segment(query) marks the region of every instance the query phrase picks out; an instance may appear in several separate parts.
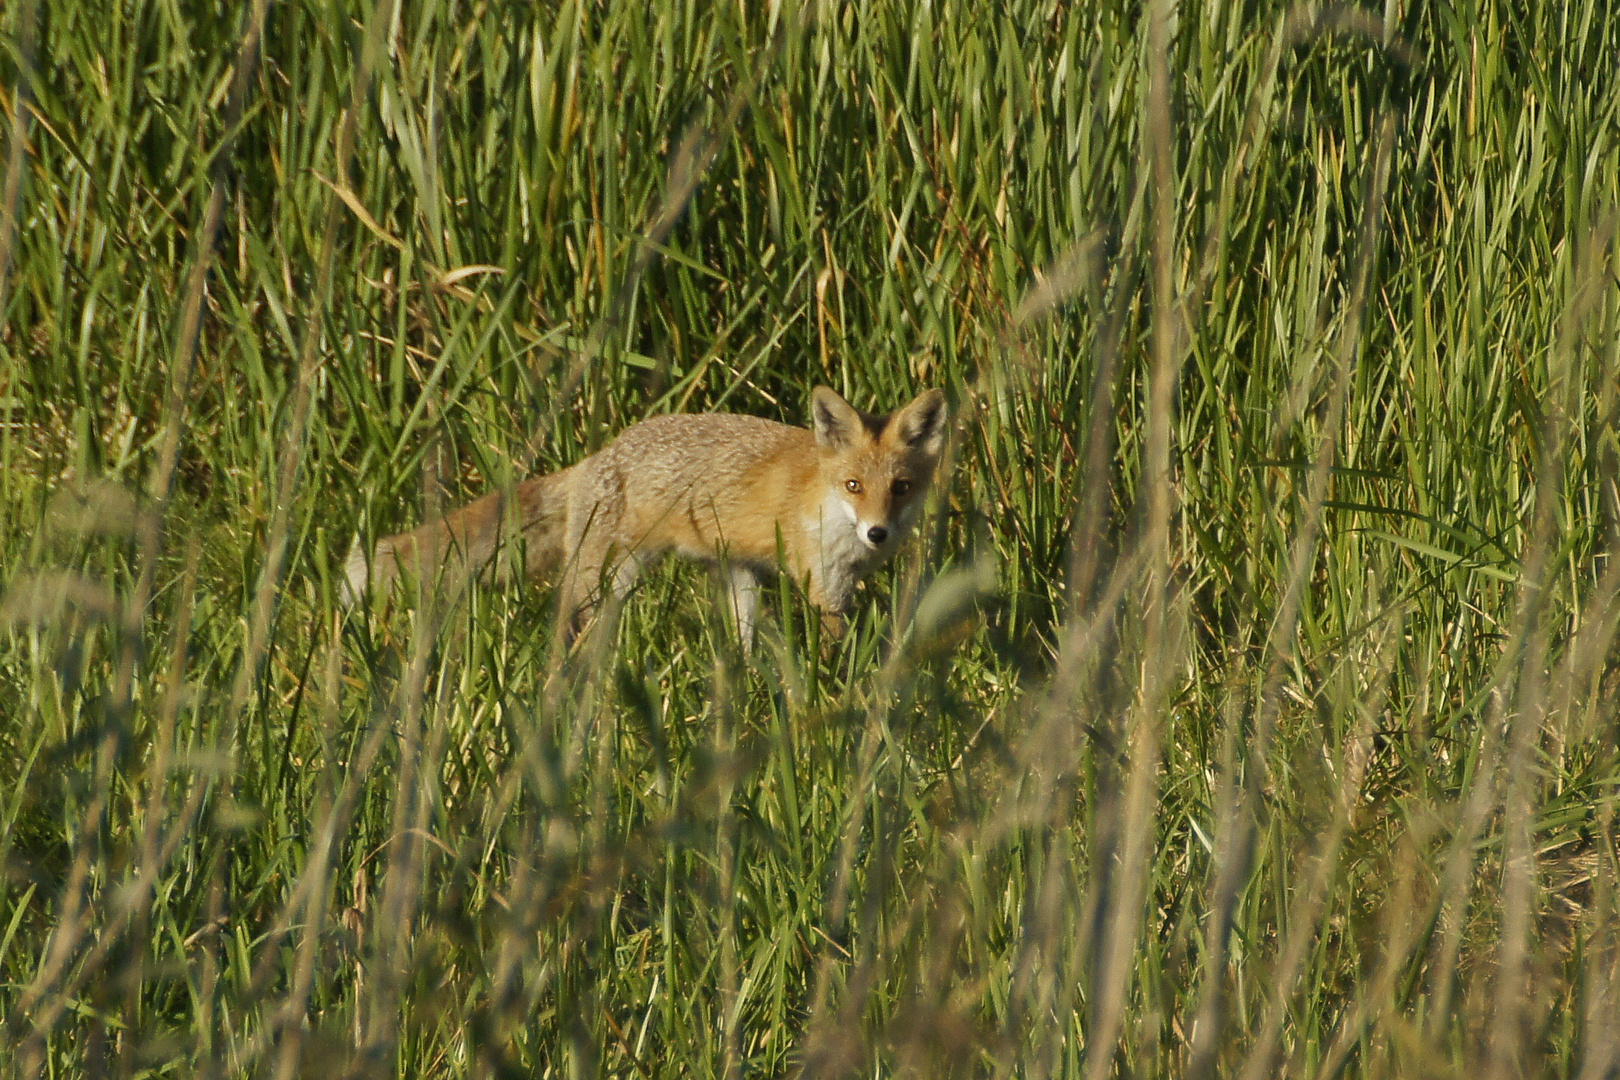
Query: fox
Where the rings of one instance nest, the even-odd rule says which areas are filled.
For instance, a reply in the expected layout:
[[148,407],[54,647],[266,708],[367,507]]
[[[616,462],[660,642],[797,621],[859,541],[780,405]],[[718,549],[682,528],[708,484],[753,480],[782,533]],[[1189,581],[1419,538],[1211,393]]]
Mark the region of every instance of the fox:
[[520,535],[527,573],[555,583],[568,640],[579,633],[582,618],[609,593],[624,597],[649,563],[670,552],[721,568],[740,638],[746,648],[752,644],[762,586],[781,567],[806,587],[808,597],[835,633],[841,630],[854,590],[870,571],[893,556],[916,522],[945,446],[948,418],[945,395],[938,388],[925,391],[889,415],[858,411],[834,390],[818,385],[811,395],[809,430],[745,414],[703,413],[661,416],[634,423],[599,451],[560,471],[528,478],[507,492],[490,493],[441,519],[379,541],[371,552],[357,542],[345,565],[348,601],[388,588],[405,570],[427,583],[435,572],[457,564],[473,573],[494,562],[503,578],[510,570],[510,550]]

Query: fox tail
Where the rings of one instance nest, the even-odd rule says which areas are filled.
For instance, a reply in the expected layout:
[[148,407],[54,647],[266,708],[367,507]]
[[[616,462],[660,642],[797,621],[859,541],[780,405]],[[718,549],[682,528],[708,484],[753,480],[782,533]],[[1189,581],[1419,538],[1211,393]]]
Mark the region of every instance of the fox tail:
[[358,539],[345,562],[344,601],[352,605],[369,591],[385,592],[404,571],[416,576],[425,588],[439,578],[478,574],[493,565],[497,576],[505,577],[519,564],[531,576],[549,575],[563,560],[569,470],[528,479],[510,489],[491,493],[437,520],[379,541],[371,553]]

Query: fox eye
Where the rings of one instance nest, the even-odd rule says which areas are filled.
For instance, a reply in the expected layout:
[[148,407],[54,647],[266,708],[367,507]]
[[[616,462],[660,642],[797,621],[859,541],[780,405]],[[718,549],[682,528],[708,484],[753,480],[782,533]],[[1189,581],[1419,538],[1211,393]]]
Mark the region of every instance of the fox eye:
[[910,491],[912,484],[910,480],[901,478],[894,480],[891,486],[892,493],[896,496],[903,496]]
[[854,478],[846,480],[845,486],[848,491],[853,494],[858,494],[863,490],[860,481]]

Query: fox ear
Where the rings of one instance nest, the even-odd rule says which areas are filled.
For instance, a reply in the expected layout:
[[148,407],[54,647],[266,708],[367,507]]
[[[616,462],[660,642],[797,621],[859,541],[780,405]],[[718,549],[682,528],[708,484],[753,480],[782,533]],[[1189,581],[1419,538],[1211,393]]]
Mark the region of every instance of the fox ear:
[[819,446],[832,450],[842,450],[852,445],[861,426],[860,416],[839,394],[824,386],[817,386],[812,394],[812,424],[816,441]]
[[924,392],[894,415],[888,428],[900,442],[930,457],[936,457],[942,452],[947,427],[948,415],[944,393],[936,388]]

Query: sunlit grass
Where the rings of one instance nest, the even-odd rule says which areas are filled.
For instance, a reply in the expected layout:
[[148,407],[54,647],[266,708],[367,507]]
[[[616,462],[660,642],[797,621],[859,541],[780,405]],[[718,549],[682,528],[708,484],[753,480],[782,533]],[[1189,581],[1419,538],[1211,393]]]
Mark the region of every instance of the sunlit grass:
[[[1616,272],[1620,26],[1603,5],[1256,9],[1108,4],[560,4],[115,5],[18,1],[0,11],[5,147],[0,185],[0,987],[6,1067],[29,1076],[982,1075],[1611,1075],[1620,1065],[1615,927],[1616,631]],[[562,656],[549,592],[496,587],[345,609],[337,591],[347,550],[494,487],[575,461],[647,414],[724,408],[799,423],[817,382],[879,411],[937,384],[951,395],[958,429],[932,512],[894,569],[869,580],[847,636],[832,642],[790,584],[771,593],[759,647],[744,654],[703,569],[674,563],[647,575],[609,628]]]

